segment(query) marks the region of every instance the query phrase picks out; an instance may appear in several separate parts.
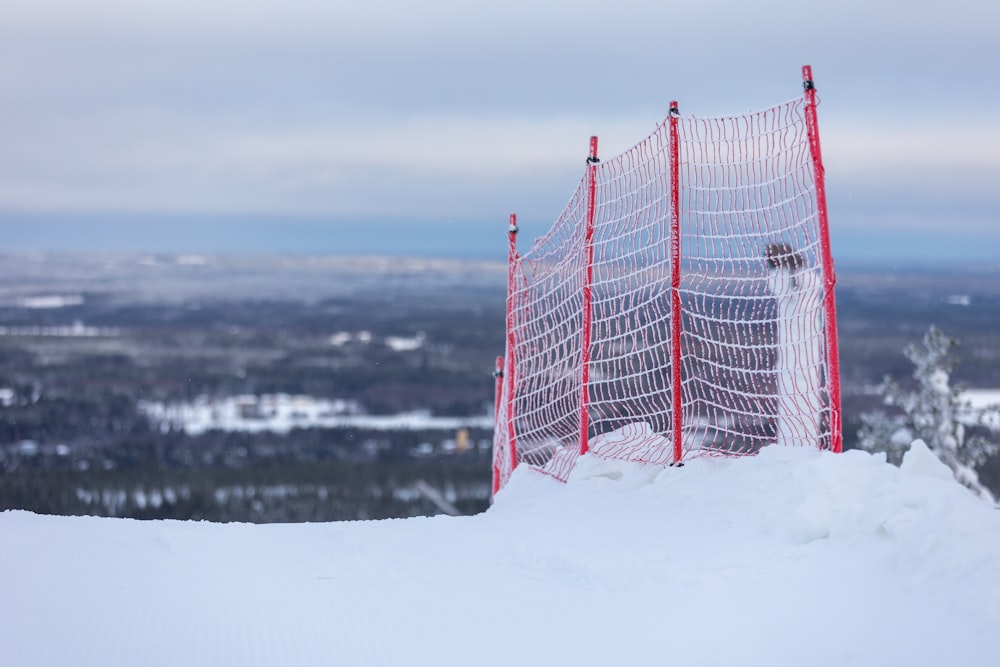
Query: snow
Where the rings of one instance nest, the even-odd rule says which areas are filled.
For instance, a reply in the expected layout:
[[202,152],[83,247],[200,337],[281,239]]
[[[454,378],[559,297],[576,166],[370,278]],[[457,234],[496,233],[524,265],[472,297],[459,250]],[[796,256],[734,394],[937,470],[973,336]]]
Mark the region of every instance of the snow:
[[71,295],[48,295],[29,297],[25,297],[19,300],[18,304],[23,308],[30,309],[55,309],[80,305],[84,303],[84,296],[77,294]]
[[948,296],[946,300],[948,304],[952,305],[965,306],[970,306],[972,301],[970,295],[964,294],[956,294]]
[[493,415],[462,417],[435,416],[424,410],[388,415],[362,415],[360,406],[356,401],[344,399],[322,399],[304,395],[269,394],[260,396],[250,395],[215,398],[202,396],[190,403],[169,403],[140,401],[139,409],[164,430],[171,428],[183,429],[188,435],[198,435],[210,431],[287,433],[295,428],[354,428],[376,430],[456,430],[464,428],[492,428],[494,421]]
[[419,333],[412,337],[391,336],[385,337],[385,343],[387,347],[397,352],[415,351],[423,346],[425,341],[425,334]]
[[994,431],[1000,432],[1000,389],[970,389],[962,392],[961,398],[968,402],[973,411],[979,418],[980,424]]
[[371,333],[367,331],[354,332],[340,331],[331,335],[328,340],[329,344],[336,347],[340,347],[352,342],[356,342],[365,345],[369,344],[373,337]]
[[16,327],[0,326],[0,336],[31,337],[69,337],[84,338],[107,337],[118,337],[121,333],[121,329],[110,327],[97,327],[87,326],[77,320],[73,325],[51,326],[28,326]]
[[747,459],[700,458],[674,469],[583,456],[565,485],[526,467],[517,470],[490,510],[478,516],[323,524],[259,525],[55,517],[13,511],[0,514],[0,637],[4,664],[46,666],[75,664],[118,665],[595,665],[903,665],[990,664],[1000,650],[1000,513],[962,488],[925,447],[915,444],[899,469],[866,452],[829,453],[774,445]]

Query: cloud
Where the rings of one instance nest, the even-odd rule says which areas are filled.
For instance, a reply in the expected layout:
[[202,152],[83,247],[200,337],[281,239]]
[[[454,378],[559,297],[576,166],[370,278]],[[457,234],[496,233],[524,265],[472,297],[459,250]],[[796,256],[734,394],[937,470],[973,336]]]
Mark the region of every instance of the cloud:
[[928,117],[893,124],[876,122],[860,123],[858,119],[821,126],[824,159],[832,208],[843,212],[842,223],[859,228],[881,227],[888,229],[947,229],[952,232],[986,230],[995,226],[1000,205],[1000,192],[993,186],[1000,178],[1000,155],[993,147],[1000,145],[1000,128],[971,119]]
[[[538,196],[541,183],[561,182],[563,186],[553,188],[553,216],[581,174],[591,128],[580,118],[547,118],[460,116],[381,117],[345,125],[332,123],[310,127],[265,127],[192,117],[166,119],[158,112],[112,116],[96,124],[89,118],[50,127],[45,143],[26,136],[8,136],[6,165],[0,168],[0,210],[107,212],[137,211],[322,214],[345,215],[369,214],[470,215],[479,207],[523,200],[526,190]],[[626,120],[607,126],[609,151],[617,144],[622,151],[640,123]]]
[[993,33],[1000,18],[1000,4],[964,0],[913,8],[908,2],[820,1],[807,6],[795,1],[665,3],[648,0],[475,3],[447,0],[334,3],[322,0],[236,1],[35,0],[0,4],[0,146],[0,211],[260,214],[490,218],[511,212],[554,219],[580,177],[588,135],[600,135],[602,156],[621,152],[651,131],[675,98],[684,113],[706,117],[763,108],[800,95],[799,65],[812,63],[823,102],[819,110],[832,204],[859,227],[876,220],[937,219],[944,210],[959,211],[970,227],[981,226],[998,207],[994,184],[1000,176],[996,153],[1000,92],[990,82],[1000,46]]

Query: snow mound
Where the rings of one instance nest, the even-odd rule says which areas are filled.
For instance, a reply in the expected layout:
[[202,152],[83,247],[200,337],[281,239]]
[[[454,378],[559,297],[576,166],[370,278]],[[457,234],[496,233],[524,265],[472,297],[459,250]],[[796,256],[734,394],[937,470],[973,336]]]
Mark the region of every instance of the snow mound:
[[959,486],[925,448],[916,443],[898,469],[881,457],[853,450],[840,455],[773,445],[752,458],[726,460],[704,457],[677,469],[611,461],[594,454],[581,458],[565,485],[527,467],[517,470],[490,510],[480,516],[352,523],[254,526],[51,517],[15,512],[0,513],[0,600],[0,636],[5,664],[18,665],[310,665],[467,664],[486,665],[745,664],[790,665],[981,664],[1000,650],[1000,513]]

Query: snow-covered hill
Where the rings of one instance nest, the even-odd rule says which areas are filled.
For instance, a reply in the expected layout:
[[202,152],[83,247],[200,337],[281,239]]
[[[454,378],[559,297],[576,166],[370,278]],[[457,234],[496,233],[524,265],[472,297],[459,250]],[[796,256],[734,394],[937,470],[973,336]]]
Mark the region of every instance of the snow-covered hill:
[[768,665],[907,665],[994,664],[1000,650],[1000,511],[973,498],[923,446],[909,452],[900,470],[865,452],[834,454],[772,446],[753,459],[694,461],[682,468],[658,468],[583,458],[565,486],[531,470],[520,470],[483,516],[328,524],[244,525],[49,517],[20,512],[0,513],[0,655],[5,666],[477,665]]

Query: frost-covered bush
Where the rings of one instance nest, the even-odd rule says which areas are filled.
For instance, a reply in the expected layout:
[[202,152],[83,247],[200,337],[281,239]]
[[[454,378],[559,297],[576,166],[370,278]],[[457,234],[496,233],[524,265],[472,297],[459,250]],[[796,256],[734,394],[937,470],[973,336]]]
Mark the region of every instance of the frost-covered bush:
[[994,496],[979,482],[976,468],[998,451],[998,445],[980,436],[966,436],[966,424],[979,422],[979,416],[969,403],[961,398],[960,390],[950,385],[950,374],[958,362],[951,353],[957,342],[932,325],[919,345],[910,344],[902,352],[914,365],[913,377],[917,380],[916,390],[907,391],[891,378],[886,377],[878,390],[885,404],[898,409],[891,415],[881,410],[861,415],[862,426],[858,434],[860,448],[872,451],[886,451],[889,461],[898,464],[913,440],[920,439],[952,470],[957,480],[982,498],[992,501]]

